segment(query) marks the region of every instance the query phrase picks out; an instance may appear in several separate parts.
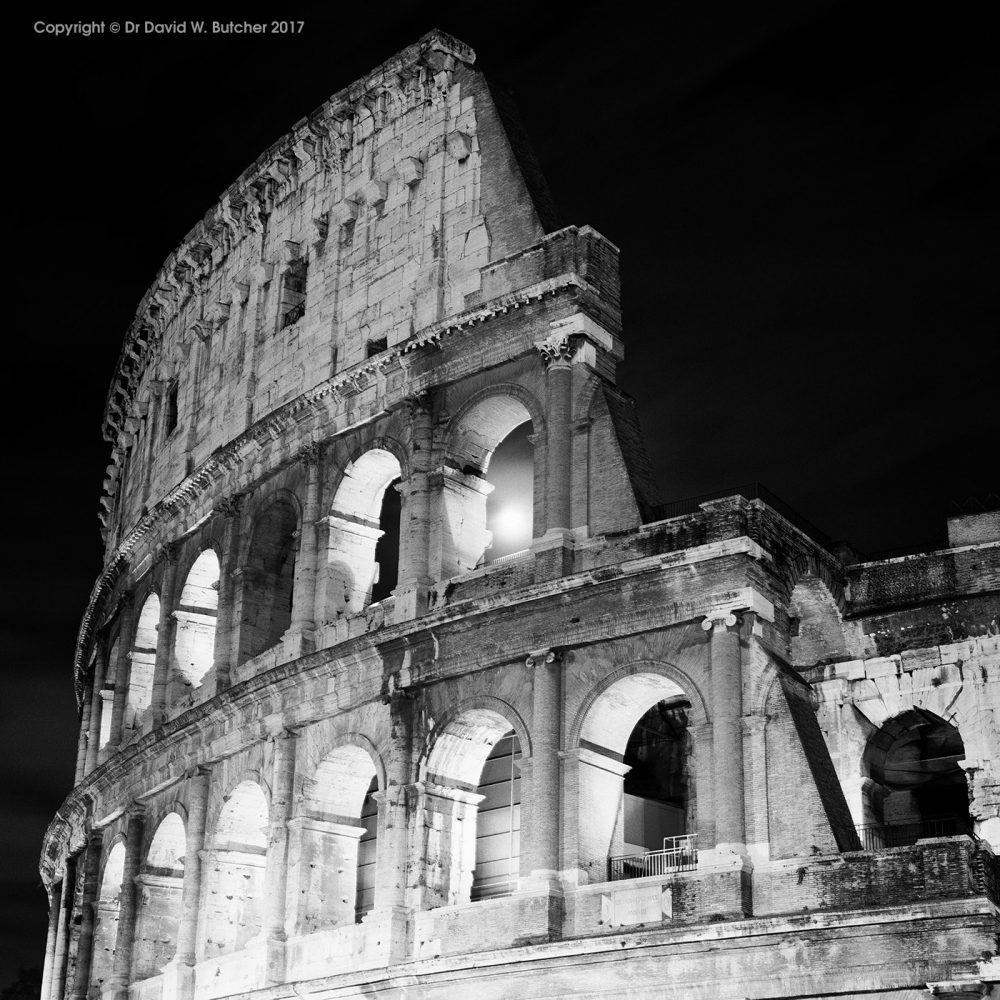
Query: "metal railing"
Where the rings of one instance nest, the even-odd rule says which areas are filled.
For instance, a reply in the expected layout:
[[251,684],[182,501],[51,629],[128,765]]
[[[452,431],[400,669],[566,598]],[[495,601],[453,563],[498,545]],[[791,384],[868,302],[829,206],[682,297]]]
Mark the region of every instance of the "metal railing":
[[696,870],[697,864],[696,833],[664,838],[662,850],[646,852],[642,854],[616,857],[609,857],[608,862],[608,880],[612,881],[660,875],[674,872]]
[[906,823],[866,824],[856,827],[864,851],[870,851],[915,845],[918,840],[928,838],[958,836],[972,833],[971,825],[967,818],[958,816],[947,816],[925,819]]
[[531,554],[531,549],[527,548],[500,556],[494,559],[486,559],[485,556],[477,564],[476,568],[491,567],[521,561]]

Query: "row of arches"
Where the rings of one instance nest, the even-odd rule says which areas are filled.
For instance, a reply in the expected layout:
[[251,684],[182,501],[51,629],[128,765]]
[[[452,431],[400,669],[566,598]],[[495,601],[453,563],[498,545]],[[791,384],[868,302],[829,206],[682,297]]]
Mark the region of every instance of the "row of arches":
[[[222,562],[226,555],[215,540],[183,568],[183,578],[168,617],[163,614],[160,594],[153,588],[141,603],[127,651],[120,647],[129,637],[119,634],[109,648],[103,684],[94,701],[95,720],[90,724],[104,755],[131,732],[140,730],[154,701],[158,656],[166,659],[162,710],[181,704],[202,685],[218,662],[228,660],[237,667],[277,645],[292,626],[302,522],[296,498],[280,494],[252,519],[240,561],[238,585],[230,593],[234,636],[219,636]],[[326,530],[316,561],[316,608],[303,613],[305,618],[332,621],[390,597],[400,580],[402,502],[400,462],[392,452],[376,446],[348,465],[324,523]],[[462,473],[482,476],[482,487],[471,493],[480,500],[487,530],[477,532],[485,547],[479,560],[504,556],[529,546],[533,530],[533,484],[531,423],[522,403],[508,400],[497,414],[497,404],[483,404],[483,414],[467,428],[467,450],[481,464]],[[170,633],[169,650],[161,650],[160,632],[166,626]],[[485,426],[504,436],[491,447]],[[457,525],[464,538],[470,535],[468,523]]]
[[[509,896],[528,873],[522,843],[522,757],[530,752],[529,737],[518,714],[489,698],[480,706],[463,708],[434,731],[413,775],[420,806],[408,812],[409,880],[410,902],[428,908]],[[691,704],[677,684],[661,675],[637,674],[618,680],[589,706],[579,741],[597,761],[584,767],[582,794],[590,804],[583,825],[589,831],[586,851],[617,852],[661,847],[663,836],[687,830],[693,821],[694,780],[688,724]],[[380,753],[361,736],[327,750],[313,770],[299,782],[288,829],[288,877],[286,926],[291,937],[360,923],[379,902],[379,867],[396,863],[384,855],[387,777]],[[202,849],[196,961],[222,958],[253,945],[264,934],[269,834],[273,816],[267,782],[260,776],[244,777],[230,789],[207,824]],[[130,978],[134,983],[160,974],[176,953],[188,844],[186,808],[178,803],[161,816],[149,835],[138,874]],[[100,874],[92,976],[94,985],[105,986],[113,970],[126,847],[120,835],[107,849]],[[617,785],[607,782],[609,766],[616,774]],[[603,881],[602,865],[591,876]]]
[[[535,752],[523,721],[513,707],[490,696],[459,708],[433,729],[406,780],[406,859],[401,870],[387,829],[389,806],[385,753],[358,733],[338,739],[299,780],[287,821],[287,880],[284,925],[290,938],[350,927],[385,902],[386,870],[406,882],[406,905],[427,909],[497,898],[515,892],[531,872],[531,841],[550,803],[532,800],[532,785],[522,772],[522,762]],[[641,859],[665,850],[665,840],[701,837],[701,848],[712,847],[712,750],[698,743],[708,719],[698,690],[685,684],[680,671],[638,664],[613,672],[582,701],[562,756],[577,769],[570,782],[575,800],[575,834],[567,840],[581,882],[660,874]],[[236,771],[236,781],[214,809],[196,849],[201,862],[195,961],[219,960],[260,943],[267,932],[266,912],[275,810],[266,773]],[[880,790],[878,820],[885,825],[913,824],[910,840],[865,842],[866,849],[912,843],[921,836],[968,832],[968,798],[961,769],[962,741],[955,726],[921,709],[911,709],[889,720],[871,734],[859,765]],[[138,874],[129,977],[133,983],[157,976],[175,956],[191,842],[185,806],[169,806],[149,833]],[[100,872],[91,980],[103,987],[114,968],[126,851],[121,835],[107,847]],[[945,807],[953,810],[956,828],[928,830],[925,824]],[[613,870],[613,858],[627,863]]]

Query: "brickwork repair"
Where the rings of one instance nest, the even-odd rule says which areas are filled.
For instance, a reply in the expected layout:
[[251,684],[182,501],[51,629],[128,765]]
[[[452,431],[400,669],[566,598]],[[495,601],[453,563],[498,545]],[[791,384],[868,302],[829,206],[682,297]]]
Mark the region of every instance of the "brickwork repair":
[[[614,384],[623,351],[617,249],[589,227],[555,228],[548,194],[507,98],[490,87],[466,45],[435,31],[328,101],[260,156],[167,258],[128,330],[108,397],[104,429],[112,450],[101,514],[107,556],[81,625],[74,674],[82,719],[75,785],[49,827],[40,862],[51,905],[42,1000],[204,1000],[252,993],[268,1000],[295,996],[747,998],[984,996],[996,979],[1000,826],[1000,530],[996,513],[950,523],[951,549],[895,560],[847,565],[766,502],[732,495],[663,521],[631,403]],[[491,459],[510,433],[529,424],[533,457],[533,536],[526,548],[490,562]],[[384,513],[398,492],[398,525]]]

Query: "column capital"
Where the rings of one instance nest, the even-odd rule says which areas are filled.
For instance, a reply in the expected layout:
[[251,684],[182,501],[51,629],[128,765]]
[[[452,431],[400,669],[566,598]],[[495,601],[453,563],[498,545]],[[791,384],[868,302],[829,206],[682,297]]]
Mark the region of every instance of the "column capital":
[[299,452],[299,457],[303,463],[312,468],[318,465],[322,455],[322,445],[313,441]]
[[228,518],[236,517],[240,514],[246,498],[246,494],[237,492],[222,498],[215,506],[215,510],[220,514]]
[[724,630],[737,627],[740,623],[741,613],[726,609],[710,611],[701,624],[701,628],[707,632],[711,632],[715,629]]
[[180,553],[183,545],[178,541],[172,541],[162,545],[160,552],[161,556],[167,563],[176,565],[179,559]]
[[540,666],[553,663],[561,660],[561,654],[557,649],[548,648],[532,651],[527,657],[524,664],[530,669]]
[[567,332],[556,330],[543,340],[536,342],[534,346],[541,356],[543,363],[548,371],[554,368],[570,366],[575,350],[575,345]]

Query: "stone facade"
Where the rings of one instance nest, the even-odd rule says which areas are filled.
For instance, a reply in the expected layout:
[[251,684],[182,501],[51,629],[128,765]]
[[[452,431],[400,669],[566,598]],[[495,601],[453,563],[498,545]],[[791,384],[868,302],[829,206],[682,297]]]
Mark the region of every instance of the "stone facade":
[[[107,557],[82,623],[74,671],[82,716],[75,786],[47,832],[40,867],[51,901],[43,1000],[206,1000],[254,992],[262,997],[663,997],[692,998],[984,996],[996,980],[1000,827],[1000,529],[996,513],[952,520],[949,550],[862,564],[831,548],[775,502],[736,494],[663,517],[630,402],[614,385],[623,347],[616,248],[588,226],[554,230],[545,186],[506,98],[487,83],[467,46],[436,31],[334,97],[258,158],[164,263],[127,334],[107,402],[104,430],[113,450],[101,506]],[[490,459],[511,432],[531,422],[534,534],[525,550],[489,560]],[[385,555],[386,495],[399,494],[398,557]]]

